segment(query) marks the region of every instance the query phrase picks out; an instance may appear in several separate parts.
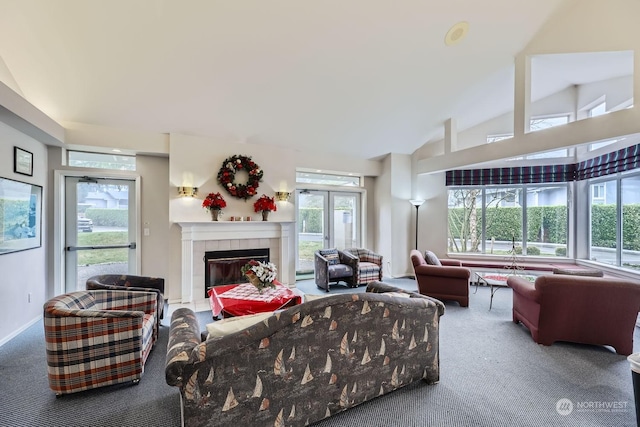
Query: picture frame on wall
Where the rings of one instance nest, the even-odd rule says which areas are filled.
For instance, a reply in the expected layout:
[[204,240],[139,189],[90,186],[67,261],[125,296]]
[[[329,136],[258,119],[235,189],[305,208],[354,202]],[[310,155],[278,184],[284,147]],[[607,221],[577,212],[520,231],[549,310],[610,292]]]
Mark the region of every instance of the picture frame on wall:
[[20,174],[31,176],[33,176],[33,153],[15,146],[14,147],[14,172]]
[[41,247],[42,190],[41,186],[31,184],[0,177],[0,255]]

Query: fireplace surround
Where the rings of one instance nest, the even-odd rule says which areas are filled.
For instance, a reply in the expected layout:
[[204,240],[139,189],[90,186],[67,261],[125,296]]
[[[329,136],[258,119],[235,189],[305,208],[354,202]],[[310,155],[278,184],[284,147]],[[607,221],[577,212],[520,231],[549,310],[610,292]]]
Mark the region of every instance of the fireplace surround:
[[294,221],[212,221],[210,222],[181,222],[177,223],[181,228],[182,243],[181,254],[181,303],[205,301],[205,251],[269,248],[269,260],[278,267],[278,280],[282,283],[291,287],[295,287],[295,238]]
[[247,276],[243,275],[241,269],[245,264],[251,260],[266,262],[270,262],[270,252],[269,248],[258,248],[254,249],[246,249],[228,250],[206,251],[204,256],[205,266],[205,298],[208,297],[208,289],[212,287],[230,284],[243,283],[248,282]]

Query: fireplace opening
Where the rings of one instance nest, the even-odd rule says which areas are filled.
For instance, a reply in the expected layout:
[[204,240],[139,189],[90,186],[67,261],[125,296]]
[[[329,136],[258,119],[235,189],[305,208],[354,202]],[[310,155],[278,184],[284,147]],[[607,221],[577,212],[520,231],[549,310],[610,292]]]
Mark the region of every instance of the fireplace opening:
[[269,262],[269,248],[254,249],[230,250],[205,252],[204,260],[205,262],[205,298],[208,298],[208,291],[211,287],[229,284],[247,283],[248,279],[242,274],[241,269],[248,261],[253,260],[265,262]]

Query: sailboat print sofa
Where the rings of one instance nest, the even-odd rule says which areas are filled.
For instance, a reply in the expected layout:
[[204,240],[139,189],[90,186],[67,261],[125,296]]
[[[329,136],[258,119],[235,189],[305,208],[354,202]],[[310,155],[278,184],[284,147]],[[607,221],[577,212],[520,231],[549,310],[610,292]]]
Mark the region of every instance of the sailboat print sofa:
[[200,341],[200,328],[195,315],[190,309],[182,308],[173,312],[166,361],[166,382],[180,390],[183,425],[192,427],[211,426],[305,426],[421,379],[430,384],[439,381],[439,317],[444,314],[444,305],[438,300],[377,282],[371,282],[365,292],[333,295],[307,302],[276,313],[257,324],[230,335]]

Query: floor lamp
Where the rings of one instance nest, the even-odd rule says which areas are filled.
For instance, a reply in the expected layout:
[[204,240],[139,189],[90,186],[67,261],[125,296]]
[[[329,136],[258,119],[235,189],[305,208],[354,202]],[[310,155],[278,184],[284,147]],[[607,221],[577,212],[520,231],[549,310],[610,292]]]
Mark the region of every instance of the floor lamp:
[[411,199],[410,202],[416,209],[416,215],[415,234],[416,232],[415,239],[415,248],[417,251],[418,247],[418,213],[419,207],[426,201],[422,199]]

